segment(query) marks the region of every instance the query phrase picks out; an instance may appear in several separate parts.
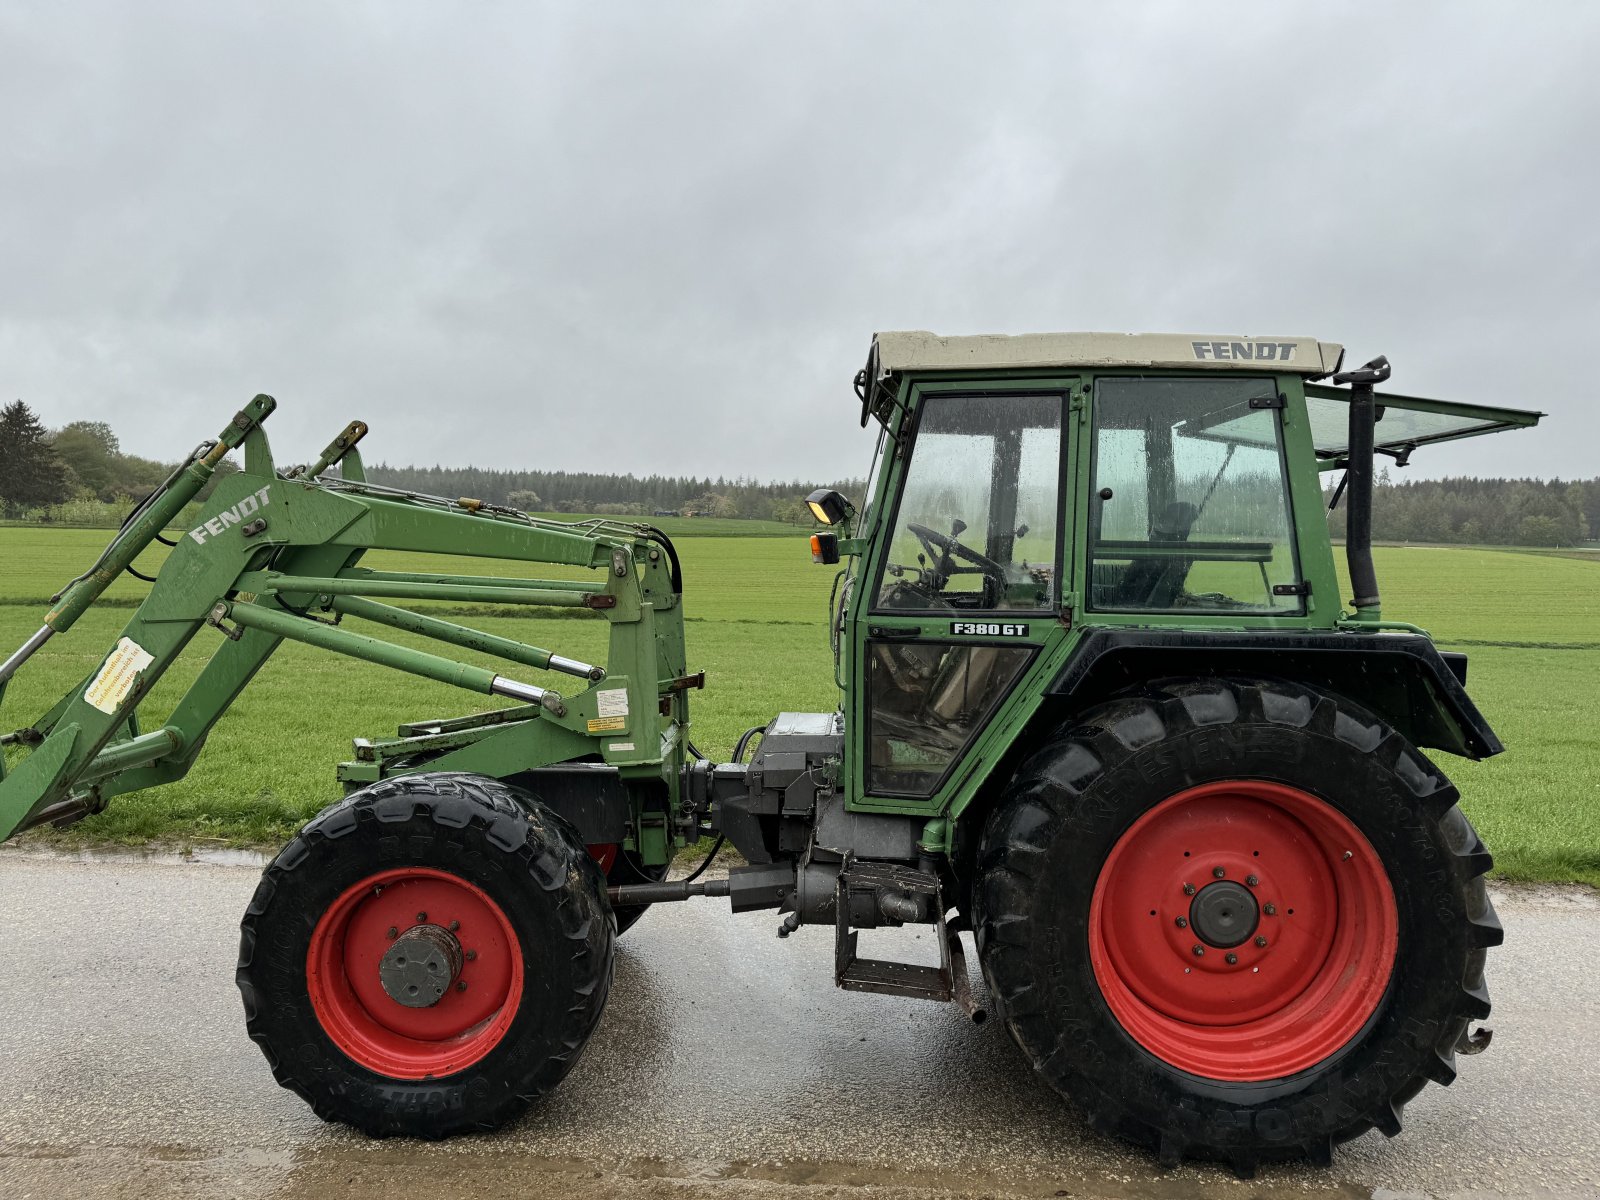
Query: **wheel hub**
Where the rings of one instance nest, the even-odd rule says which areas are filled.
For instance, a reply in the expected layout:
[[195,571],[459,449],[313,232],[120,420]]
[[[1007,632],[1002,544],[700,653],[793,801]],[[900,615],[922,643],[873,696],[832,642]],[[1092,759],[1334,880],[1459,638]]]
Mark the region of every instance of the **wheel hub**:
[[1254,935],[1259,922],[1260,912],[1257,900],[1248,888],[1230,880],[1220,880],[1201,889],[1190,904],[1189,922],[1194,932],[1204,943],[1219,949],[1230,949],[1243,944]]
[[385,992],[394,1001],[409,1008],[427,1008],[439,1003],[459,973],[464,959],[459,941],[447,930],[437,925],[425,924],[412,927],[399,936],[384,955],[379,965],[379,978]]

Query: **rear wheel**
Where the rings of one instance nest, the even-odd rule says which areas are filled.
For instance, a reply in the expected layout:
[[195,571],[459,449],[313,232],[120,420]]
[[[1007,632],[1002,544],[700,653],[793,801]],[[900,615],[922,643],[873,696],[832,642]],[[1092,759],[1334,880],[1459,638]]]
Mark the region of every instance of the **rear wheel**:
[[1151,1147],[1168,1163],[1191,1157],[1224,1159],[1246,1174],[1263,1158],[1329,1157],[1332,1145],[1372,1127],[1397,1134],[1402,1106],[1428,1082],[1454,1078],[1454,1049],[1471,1019],[1488,1016],[1483,956],[1502,936],[1480,878],[1492,862],[1456,804],[1456,791],[1422,755],[1370,715],[1341,700],[1287,683],[1205,682],[1169,683],[1100,708],[1027,761],[984,831],[974,905],[984,974],[1015,1039],[1052,1085],[1084,1106],[1096,1127]]
[[280,1083],[304,1097],[320,1115],[374,1134],[436,1137],[499,1126],[556,1084],[576,1061],[604,1006],[612,972],[612,923],[599,870],[572,829],[527,794],[485,776],[421,774],[388,780],[358,792],[321,813],[269,864],[243,921],[238,975],[250,1036],[261,1046]]

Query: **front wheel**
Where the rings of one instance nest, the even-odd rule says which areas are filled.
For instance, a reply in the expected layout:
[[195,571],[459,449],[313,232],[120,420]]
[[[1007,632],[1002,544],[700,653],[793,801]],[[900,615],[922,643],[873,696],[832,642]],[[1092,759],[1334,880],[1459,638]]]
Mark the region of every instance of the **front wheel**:
[[250,1036],[261,1046],[280,1084],[302,1095],[319,1115],[377,1135],[436,1137],[496,1128],[558,1083],[576,1061],[602,1012],[611,979],[613,926],[600,871],[573,830],[530,795],[488,777],[439,773],[399,777],[365,788],[318,814],[268,866],[243,920],[238,973]]
[[1173,682],[1101,707],[1026,762],[984,831],[974,903],[980,957],[991,990],[1015,1040],[1051,1084],[1085,1108],[1095,1126],[1152,1148],[1169,1164],[1187,1157],[1223,1159],[1247,1175],[1261,1159],[1306,1156],[1326,1162],[1334,1144],[1374,1127],[1395,1135],[1403,1105],[1427,1083],[1454,1079],[1454,1049],[1471,1019],[1488,1016],[1484,954],[1502,935],[1480,878],[1492,862],[1456,804],[1457,792],[1431,763],[1381,722],[1342,700],[1284,682]]

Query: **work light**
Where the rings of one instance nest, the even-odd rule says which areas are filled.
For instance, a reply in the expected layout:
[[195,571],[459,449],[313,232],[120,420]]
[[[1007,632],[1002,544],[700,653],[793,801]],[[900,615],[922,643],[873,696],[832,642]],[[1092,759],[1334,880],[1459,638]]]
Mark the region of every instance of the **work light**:
[[842,522],[851,510],[851,506],[846,498],[836,490],[826,489],[818,489],[806,497],[806,503],[811,513],[818,522],[830,526]]

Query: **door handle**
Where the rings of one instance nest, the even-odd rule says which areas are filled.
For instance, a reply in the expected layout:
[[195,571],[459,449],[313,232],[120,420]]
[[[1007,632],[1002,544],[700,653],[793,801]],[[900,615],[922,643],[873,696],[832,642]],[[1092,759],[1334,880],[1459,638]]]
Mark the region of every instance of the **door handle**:
[[874,638],[883,639],[906,639],[921,636],[921,627],[899,627],[869,626],[869,635]]

